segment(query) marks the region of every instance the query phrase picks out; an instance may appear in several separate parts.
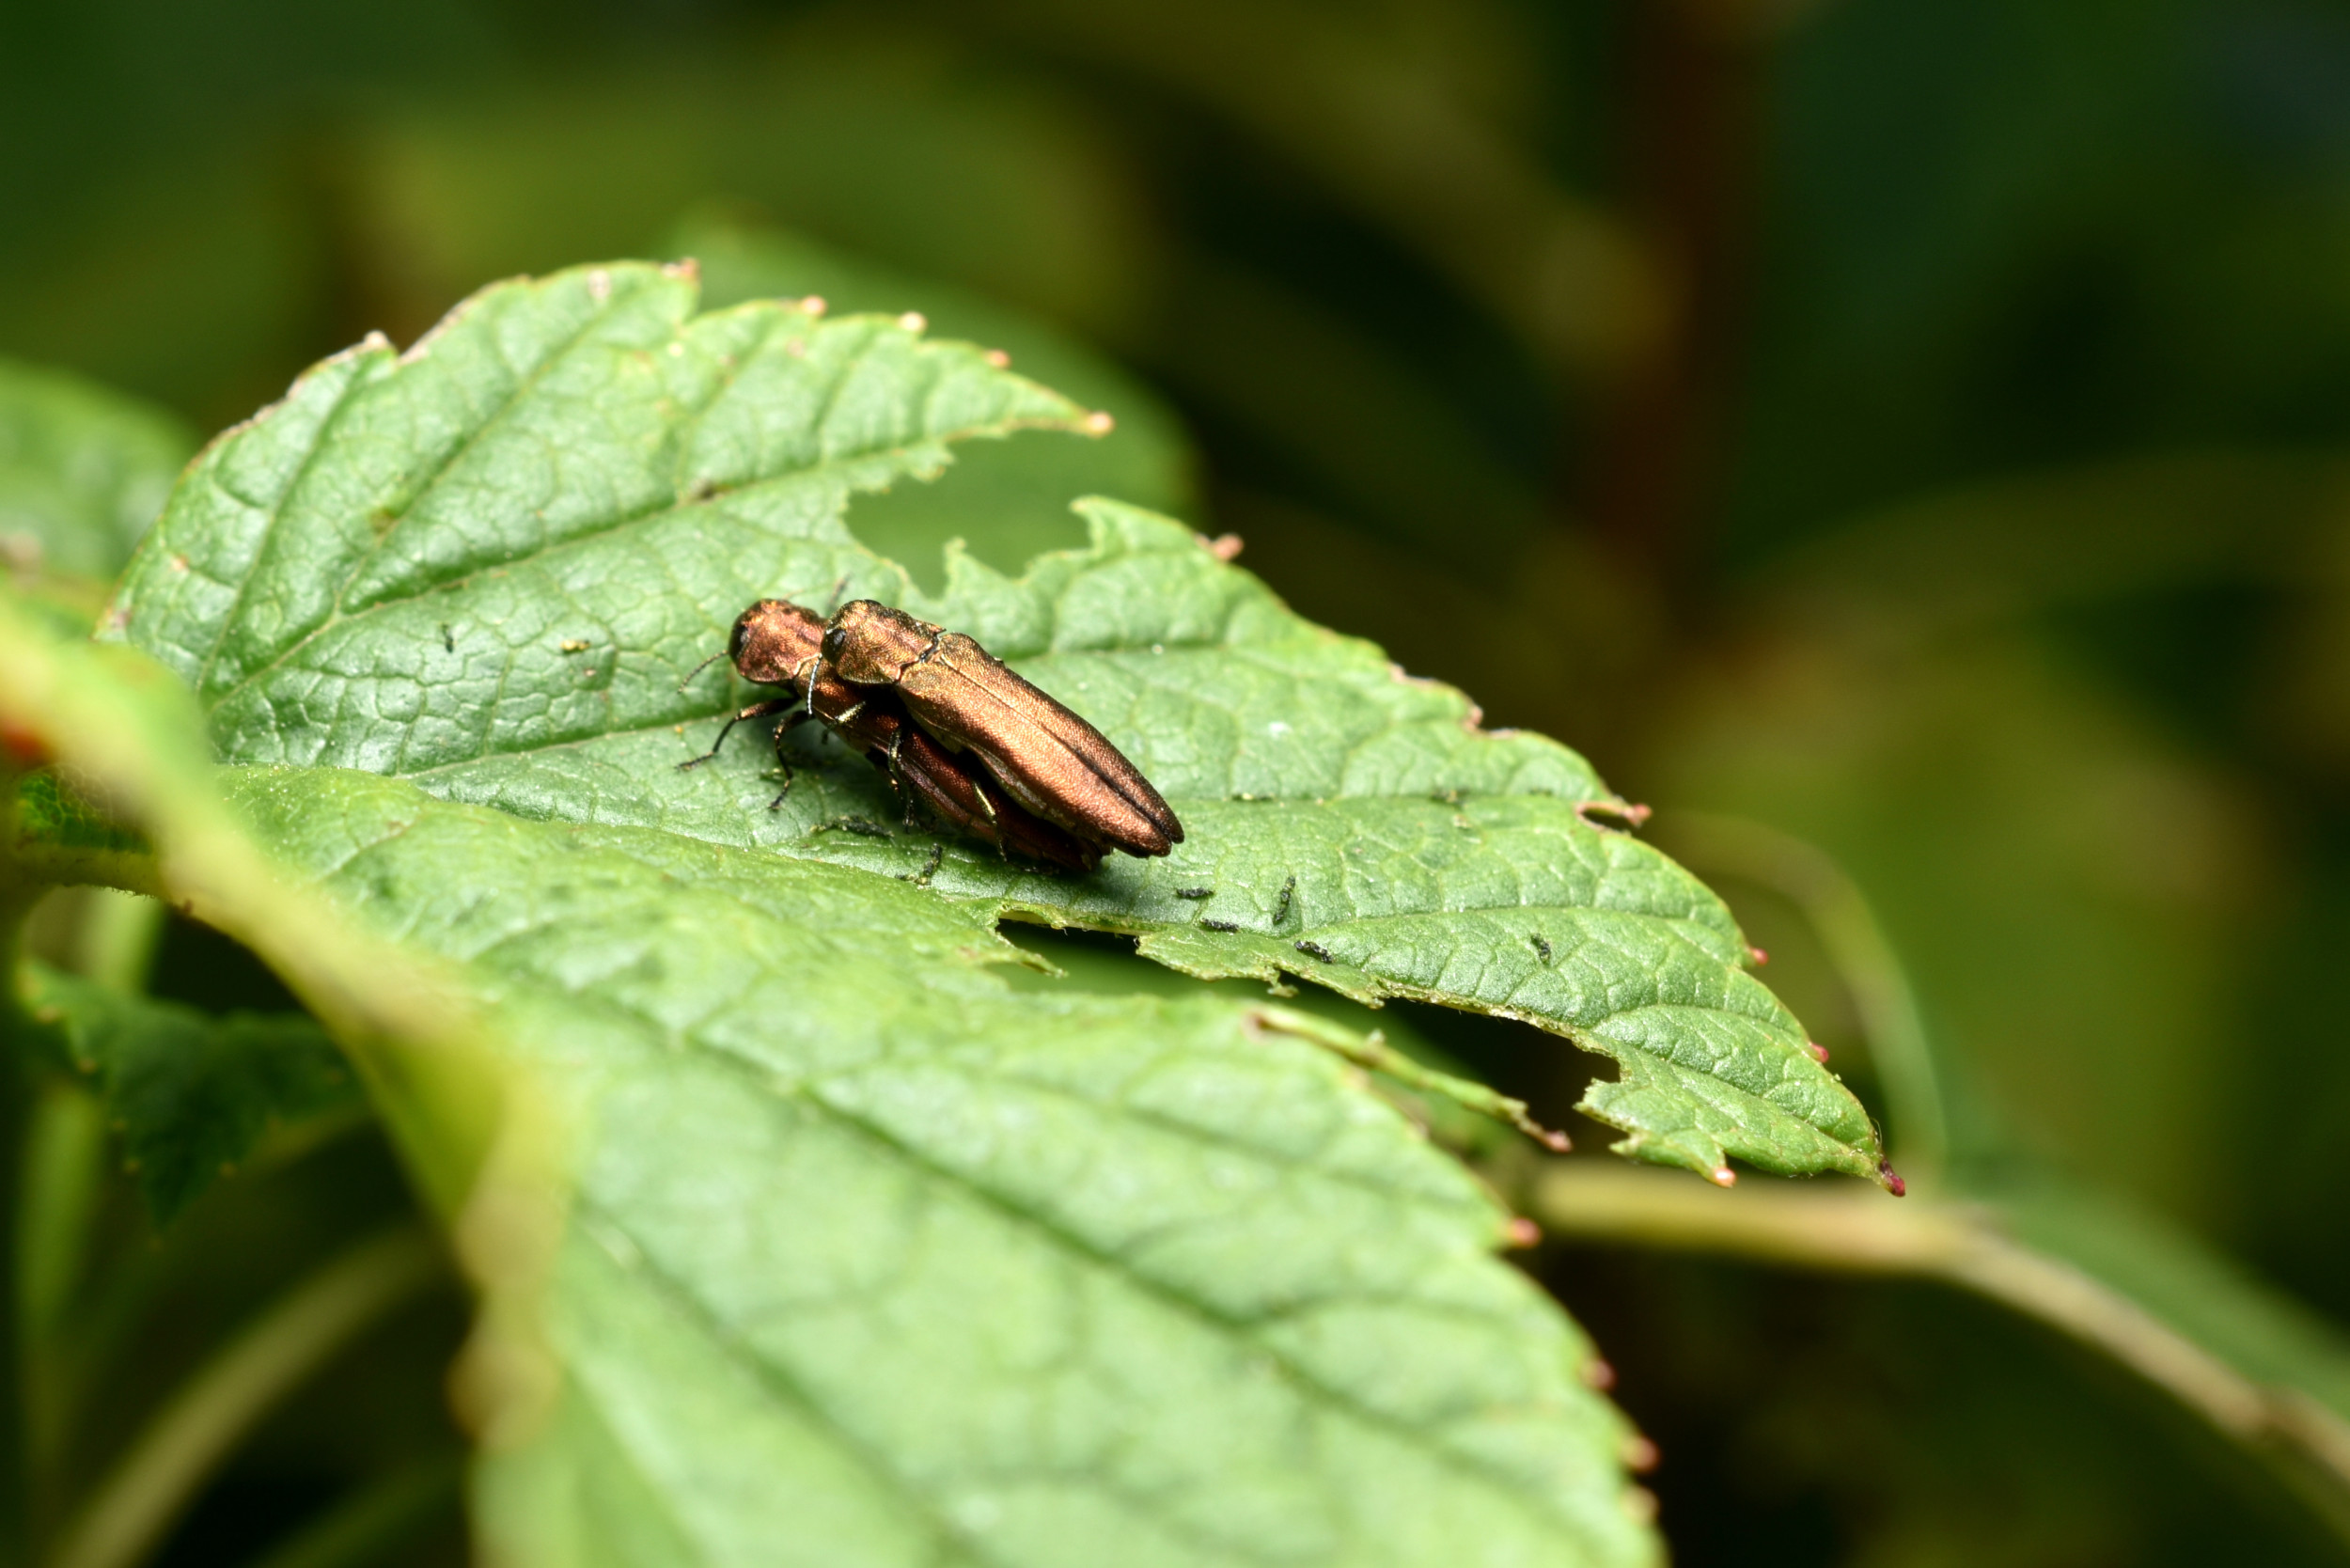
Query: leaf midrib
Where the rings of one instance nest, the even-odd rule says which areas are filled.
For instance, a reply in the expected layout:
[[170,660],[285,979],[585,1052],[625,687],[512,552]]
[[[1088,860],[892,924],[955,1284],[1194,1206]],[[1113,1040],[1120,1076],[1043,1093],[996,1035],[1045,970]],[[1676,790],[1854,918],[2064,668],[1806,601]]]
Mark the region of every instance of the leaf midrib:
[[[406,503],[392,515],[392,521],[353,563],[330,601],[333,607],[322,624],[334,621],[343,614],[343,599],[352,582],[377,558],[401,525],[431,495],[449,471],[494,430],[501,426],[554,368],[567,361],[597,326],[613,317],[615,296],[608,291],[598,306],[536,365],[517,376],[513,387],[477,426],[468,431],[424,475]],[[431,354],[431,338],[421,340],[397,361],[394,376]],[[500,334],[493,332],[482,335],[510,376],[516,374]],[[642,290],[642,284],[628,290],[631,298]],[[670,340],[678,339],[673,329]]]

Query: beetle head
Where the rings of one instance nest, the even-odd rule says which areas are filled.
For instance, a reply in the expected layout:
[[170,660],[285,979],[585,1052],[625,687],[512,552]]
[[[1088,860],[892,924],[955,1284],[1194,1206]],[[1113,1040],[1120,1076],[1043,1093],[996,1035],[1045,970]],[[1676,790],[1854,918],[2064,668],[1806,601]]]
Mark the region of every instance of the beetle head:
[[822,654],[843,679],[857,684],[891,684],[898,681],[906,667],[919,661],[937,640],[937,629],[901,611],[870,600],[859,600],[841,606],[825,628],[822,644]]
[[796,692],[805,684],[794,674],[807,668],[817,655],[824,623],[814,612],[785,601],[768,598],[755,604],[738,618],[729,639],[728,657],[744,679],[756,684],[791,685]]

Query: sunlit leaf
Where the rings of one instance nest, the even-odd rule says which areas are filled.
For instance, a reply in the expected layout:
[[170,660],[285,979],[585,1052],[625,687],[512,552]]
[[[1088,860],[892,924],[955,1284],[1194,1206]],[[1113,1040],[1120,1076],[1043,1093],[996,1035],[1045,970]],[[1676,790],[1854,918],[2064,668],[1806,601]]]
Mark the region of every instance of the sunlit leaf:
[[744,738],[720,765],[683,775],[726,696],[720,675],[679,690],[753,597],[880,596],[970,632],[1092,718],[1153,776],[1191,829],[1175,856],[1073,881],[1013,869],[951,845],[934,890],[994,899],[1010,913],[1144,933],[1149,954],[1198,976],[1300,974],[1358,996],[1404,995],[1532,1020],[1619,1059],[1622,1079],[1594,1086],[1588,1106],[1628,1133],[1626,1151],[1726,1180],[1730,1156],[1774,1170],[1879,1174],[1882,1157],[1864,1111],[1808,1051],[1800,1026],[1744,968],[1747,949],[1723,906],[1700,884],[1619,829],[1623,807],[1574,752],[1535,735],[1483,732],[1461,693],[1402,677],[1371,646],[1313,627],[1175,524],[1108,502],[1090,505],[1091,548],[1046,557],[1017,580],[957,556],[936,601],[850,537],[840,514],[853,492],[939,466],[948,439],[1084,420],[1084,412],[960,347],[872,317],[822,321],[773,304],[691,319],[691,281],[647,268],[605,268],[485,292],[404,361],[368,347],[314,370],[277,412],[207,453],[133,568],[115,616],[129,636],[190,677],[227,759],[363,766],[531,817],[626,823],[913,875],[933,841],[840,835],[831,825],[893,814],[871,770],[836,755],[774,812],[757,741]]

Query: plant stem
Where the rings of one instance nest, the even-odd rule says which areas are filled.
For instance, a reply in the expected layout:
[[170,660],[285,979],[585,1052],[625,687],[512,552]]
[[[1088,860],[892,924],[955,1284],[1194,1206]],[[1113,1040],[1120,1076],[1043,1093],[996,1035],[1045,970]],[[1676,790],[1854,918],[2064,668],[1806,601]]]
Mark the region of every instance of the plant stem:
[[164,926],[164,904],[152,898],[106,887],[90,888],[91,904],[85,917],[75,958],[77,970],[95,981],[127,993],[143,993]]
[[2336,1531],[2350,1540],[2350,1421],[2295,1389],[2261,1385],[2120,1293],[2060,1258],[2030,1248],[2005,1232],[1989,1207],[1918,1198],[1889,1205],[1872,1189],[1819,1191],[1780,1186],[1716,1191],[1676,1176],[1554,1159],[1543,1163],[1519,1190],[1520,1207],[1550,1235],[1641,1247],[1702,1251],[1820,1270],[1934,1280],[1976,1294],[2060,1330],[2138,1372],[2231,1438],[2268,1457],[2288,1459],[2287,1478]]
[[144,1558],[203,1482],[263,1416],[366,1327],[434,1278],[441,1269],[438,1250],[420,1229],[405,1224],[352,1246],[293,1288],[224,1346],[165,1403],[90,1497],[51,1560],[53,1568],[128,1568]]
[[53,1075],[36,1093],[25,1123],[15,1238],[26,1473],[33,1536],[38,1539],[49,1524],[40,1501],[54,1495],[51,1479],[67,1436],[68,1397],[76,1362],[66,1328],[86,1326],[86,1320],[70,1316],[86,1272],[94,1210],[102,1182],[106,1154],[103,1112],[95,1096]]

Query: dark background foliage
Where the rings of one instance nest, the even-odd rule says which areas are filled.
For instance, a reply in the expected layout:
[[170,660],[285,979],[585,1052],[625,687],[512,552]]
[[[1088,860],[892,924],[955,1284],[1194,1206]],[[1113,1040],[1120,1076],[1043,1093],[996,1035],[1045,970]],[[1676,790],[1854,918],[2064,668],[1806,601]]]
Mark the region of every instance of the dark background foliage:
[[[1107,350],[1175,408],[1197,443],[1185,516],[1247,539],[1247,560],[1299,608],[1588,751],[1779,955],[1770,976],[1880,1106],[1852,1001],[1789,902],[1673,838],[1675,808],[1747,817],[1821,845],[1872,900],[1917,986],[1951,1096],[1951,1171],[2051,1168],[2132,1195],[2335,1317],[2350,1315],[2350,1212],[2333,1131],[2350,1117],[2350,1064],[2334,994],[2350,910],[2350,6],[2308,0],[1447,0],[555,5],[537,0],[96,0],[0,13],[0,353],[74,368],[214,430],[270,400],[303,365],[377,328],[404,342],[489,278],[773,227],[857,260],[1015,306]],[[1944,1294],[1562,1247],[1539,1265],[1619,1365],[1621,1400],[1664,1447],[1662,1523],[1684,1561],[1912,1563],[2284,1560],[2321,1553],[2281,1492],[2142,1388],[2039,1331]],[[438,1301],[279,1420],[180,1533],[171,1562],[238,1561],[355,1474],[445,1442],[433,1392],[456,1318]],[[340,1228],[398,1202],[381,1157],[353,1147],[294,1191],[208,1199],[150,1270],[192,1333],[258,1292],[333,1206]],[[1555,1109],[1573,1092],[1521,1032],[1421,1014],[1430,1034]],[[157,988],[212,1007],[280,1001],[190,930],[164,949]],[[854,519],[927,572],[938,529],[883,505]],[[977,540],[1001,564],[1077,535],[1073,520]]]

